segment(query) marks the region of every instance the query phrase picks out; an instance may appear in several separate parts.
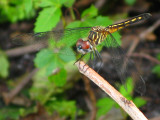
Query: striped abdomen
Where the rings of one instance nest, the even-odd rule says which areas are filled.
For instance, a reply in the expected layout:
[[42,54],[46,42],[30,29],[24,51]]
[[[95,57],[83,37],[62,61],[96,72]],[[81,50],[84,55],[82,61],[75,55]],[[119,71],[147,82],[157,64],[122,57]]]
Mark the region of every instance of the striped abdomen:
[[107,31],[108,29],[109,33],[112,33],[118,31],[118,30],[130,25],[140,21],[148,19],[150,16],[151,18],[151,14],[149,13],[146,13],[139,15],[127,20],[123,22],[111,25],[107,26],[106,29]]

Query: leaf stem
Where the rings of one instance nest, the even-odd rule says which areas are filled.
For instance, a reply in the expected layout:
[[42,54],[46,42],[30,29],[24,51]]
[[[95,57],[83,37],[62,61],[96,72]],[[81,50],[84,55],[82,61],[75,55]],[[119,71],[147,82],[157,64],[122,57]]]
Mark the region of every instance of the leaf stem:
[[74,14],[74,11],[72,7],[70,9],[70,13],[73,20],[77,19],[76,18]]

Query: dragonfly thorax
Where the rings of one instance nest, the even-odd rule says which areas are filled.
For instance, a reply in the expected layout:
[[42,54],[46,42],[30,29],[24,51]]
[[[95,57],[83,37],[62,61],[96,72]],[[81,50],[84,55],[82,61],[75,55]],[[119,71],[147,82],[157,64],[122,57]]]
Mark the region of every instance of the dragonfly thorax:
[[94,46],[99,44],[104,41],[109,33],[108,29],[104,27],[100,26],[95,26],[97,27],[92,27],[91,31],[89,32],[88,39],[90,43]]
[[82,54],[84,54],[88,53],[92,51],[92,46],[88,40],[79,39],[76,44],[77,51]]

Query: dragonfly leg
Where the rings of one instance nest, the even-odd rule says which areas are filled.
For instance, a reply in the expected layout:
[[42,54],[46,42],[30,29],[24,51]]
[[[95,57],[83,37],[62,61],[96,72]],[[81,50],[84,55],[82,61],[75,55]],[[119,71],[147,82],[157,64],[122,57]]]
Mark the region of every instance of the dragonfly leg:
[[97,71],[98,73],[101,68],[102,68],[103,62],[102,58],[100,54],[96,49],[95,52],[97,57],[100,61],[100,66]]
[[94,50],[90,55],[90,68],[91,66],[94,70],[97,64],[98,64],[97,60],[100,61],[100,68],[99,66],[97,73],[99,71],[102,66],[102,59],[100,53],[96,50]]
[[[81,56],[74,64],[82,59],[83,58],[85,54],[82,54]],[[86,62],[85,64],[83,67],[83,69],[81,70],[83,70],[86,64],[87,66],[87,64]],[[86,72],[88,68],[84,71]],[[79,66],[80,66],[80,62],[79,62]]]
[[[89,62],[90,61],[91,61],[93,53],[92,51],[90,54]],[[87,63],[85,63],[84,67],[83,65],[83,70],[86,64],[87,66]],[[84,71],[85,73],[89,68],[89,67]],[[92,65],[92,64],[91,63],[91,65]],[[89,64],[89,66],[90,66],[90,65]]]
[[96,63],[96,55],[94,50],[93,52],[93,61],[92,66],[94,70]]
[[76,62],[74,64],[81,60],[84,56],[86,54],[82,54],[80,58],[78,58]]

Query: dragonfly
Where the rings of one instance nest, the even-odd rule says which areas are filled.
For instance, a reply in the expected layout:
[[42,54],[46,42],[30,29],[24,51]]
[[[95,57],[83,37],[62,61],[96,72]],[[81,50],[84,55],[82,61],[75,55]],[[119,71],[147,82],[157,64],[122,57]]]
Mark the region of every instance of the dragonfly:
[[[81,55],[77,60],[76,62],[82,59],[86,54],[90,53],[90,60],[94,61],[93,64],[97,64],[96,63],[95,59],[99,60],[102,64],[103,61],[101,55],[97,50],[97,46],[105,42],[105,46],[109,48],[108,50],[111,56],[112,62],[114,64],[115,68],[116,71],[119,76],[122,83],[123,84],[125,84],[127,76],[132,76],[132,78],[134,82],[136,91],[140,93],[140,94],[144,94],[146,89],[145,86],[145,82],[139,73],[134,63],[130,58],[125,55],[124,51],[116,40],[112,34],[113,33],[119,30],[138,22],[143,21],[151,17],[151,13],[144,13],[129,19],[125,21],[107,26],[108,27],[100,26],[88,27],[70,28],[62,30],[55,30],[46,32],[32,33],[25,34],[18,36],[13,39],[13,43],[15,44],[22,45],[27,45],[40,43],[47,46],[48,41],[46,40],[51,40],[53,43],[54,48],[53,52],[68,55],[76,54],[77,53]],[[71,52],[71,49],[68,48],[71,46],[75,46],[77,51],[75,52]],[[133,70],[135,74],[128,74],[129,69]],[[110,42],[106,41],[110,38]],[[102,65],[101,63],[100,68]],[[63,44],[66,43],[68,44]]]

